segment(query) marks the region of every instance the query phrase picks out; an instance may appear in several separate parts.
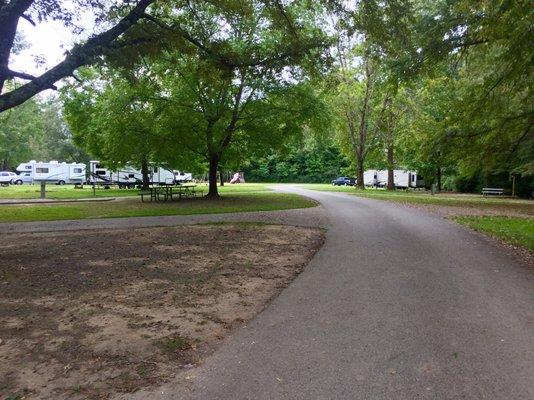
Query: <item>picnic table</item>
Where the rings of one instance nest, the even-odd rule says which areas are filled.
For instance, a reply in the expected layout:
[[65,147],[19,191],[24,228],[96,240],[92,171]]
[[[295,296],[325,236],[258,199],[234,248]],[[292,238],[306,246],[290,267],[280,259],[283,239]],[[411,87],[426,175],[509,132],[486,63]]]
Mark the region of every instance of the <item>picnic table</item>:
[[143,203],[145,200],[145,196],[149,197],[151,201],[170,201],[190,197],[195,197],[203,194],[203,190],[197,189],[197,185],[180,185],[176,186],[170,185],[155,186],[151,187],[147,190],[141,191],[139,194]]

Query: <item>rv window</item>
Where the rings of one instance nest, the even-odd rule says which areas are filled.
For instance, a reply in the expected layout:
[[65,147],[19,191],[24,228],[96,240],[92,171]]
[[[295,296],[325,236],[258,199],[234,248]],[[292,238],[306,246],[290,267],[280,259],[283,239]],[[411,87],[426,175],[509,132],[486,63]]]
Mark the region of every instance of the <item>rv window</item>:
[[36,173],[49,173],[49,168],[36,168]]
[[158,171],[158,167],[154,167],[154,173],[157,173]]
[[24,176],[29,176],[32,174],[28,173],[24,173]]
[[8,173],[4,172],[0,174],[2,175],[0,176],[8,176]]
[[135,178],[135,174],[128,174],[128,178]]
[[104,170],[99,170],[101,171],[96,171],[96,175],[105,175],[106,173],[106,171]]
[[101,168],[100,164],[96,164],[95,167],[95,169],[100,169]]
[[74,173],[82,173],[82,169],[80,168],[74,168]]
[[416,174],[412,175],[412,182],[415,182],[416,180],[416,175],[414,175]]
[[31,171],[32,167],[33,166],[25,166],[25,169],[30,169]]

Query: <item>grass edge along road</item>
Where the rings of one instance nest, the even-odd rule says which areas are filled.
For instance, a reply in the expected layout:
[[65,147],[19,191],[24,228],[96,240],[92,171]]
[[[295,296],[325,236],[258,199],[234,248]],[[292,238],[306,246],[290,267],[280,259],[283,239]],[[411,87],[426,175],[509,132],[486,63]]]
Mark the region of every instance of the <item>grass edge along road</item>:
[[471,194],[460,194],[444,192],[433,195],[426,191],[404,190],[386,191],[388,190],[370,188],[363,190],[348,186],[335,186],[327,184],[298,184],[304,188],[319,191],[340,192],[366,198],[387,200],[399,202],[420,204],[450,206],[463,207],[477,207],[481,206],[496,207],[506,207],[530,210],[534,215],[534,200],[516,199],[497,197],[486,197],[481,195]]
[[500,216],[458,216],[451,218],[455,221],[477,231],[482,232],[499,239],[517,246],[521,246],[527,248],[530,252],[534,252],[534,218],[527,218]]
[[6,205],[0,206],[0,222],[18,222],[62,220],[96,218],[111,218],[151,216],[213,214],[241,212],[285,210],[292,209],[313,207],[318,204],[310,199],[295,194],[279,193],[265,191],[261,192],[236,193],[223,196],[219,199],[214,200],[205,198],[185,199],[179,201],[143,203],[137,197],[106,202],[93,202],[57,204],[52,203],[42,204]]

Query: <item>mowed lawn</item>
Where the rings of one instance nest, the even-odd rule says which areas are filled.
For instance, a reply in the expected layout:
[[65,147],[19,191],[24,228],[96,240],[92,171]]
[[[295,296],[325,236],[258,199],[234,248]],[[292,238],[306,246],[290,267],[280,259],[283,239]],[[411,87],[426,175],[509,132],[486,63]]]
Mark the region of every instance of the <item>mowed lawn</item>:
[[[116,188],[106,189],[97,186],[94,192],[92,186],[84,184],[83,188],[75,188],[74,185],[59,185],[51,184],[46,186],[46,197],[50,199],[77,199],[99,197],[119,197],[136,196],[141,191],[137,189],[118,189]],[[4,187],[0,186],[0,199],[38,199],[40,196],[40,184],[33,185],[25,184],[23,185],[12,185]],[[245,184],[233,185],[227,184],[219,189],[220,194],[231,193],[256,192],[268,190],[265,184]],[[197,184],[197,188],[204,190],[207,194],[207,183]]]
[[499,216],[462,216],[453,218],[454,220],[475,230],[486,233],[490,235],[515,245],[522,246],[534,252],[534,218],[526,218]]
[[[210,214],[255,211],[269,211],[311,207],[317,204],[311,200],[294,194],[275,193],[271,191],[264,185],[244,184],[246,185],[220,187],[221,198],[214,200],[200,197],[169,202],[142,202],[138,196],[108,201],[86,202],[9,205],[0,205],[0,222],[40,221],[94,218],[105,218],[176,215]],[[68,190],[74,191],[68,187],[64,192],[58,191],[58,195],[67,196]],[[131,190],[136,194],[137,190]]]

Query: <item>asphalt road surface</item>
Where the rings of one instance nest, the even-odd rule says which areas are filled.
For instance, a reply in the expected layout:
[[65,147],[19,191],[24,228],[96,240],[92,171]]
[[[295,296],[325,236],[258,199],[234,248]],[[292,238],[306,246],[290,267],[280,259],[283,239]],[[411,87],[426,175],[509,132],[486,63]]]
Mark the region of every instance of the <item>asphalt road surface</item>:
[[238,329],[201,367],[187,371],[176,381],[154,392],[142,392],[124,397],[130,399],[307,399],[394,399],[488,399],[493,400],[534,399],[534,270],[514,260],[490,241],[440,217],[388,202],[361,198],[341,193],[314,192],[284,185],[283,190],[304,194],[321,202],[328,221],[327,241],[304,272],[246,327]]

